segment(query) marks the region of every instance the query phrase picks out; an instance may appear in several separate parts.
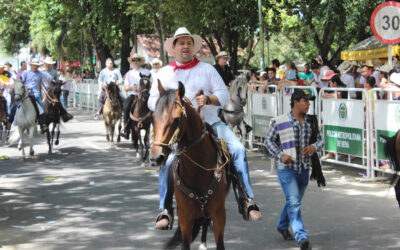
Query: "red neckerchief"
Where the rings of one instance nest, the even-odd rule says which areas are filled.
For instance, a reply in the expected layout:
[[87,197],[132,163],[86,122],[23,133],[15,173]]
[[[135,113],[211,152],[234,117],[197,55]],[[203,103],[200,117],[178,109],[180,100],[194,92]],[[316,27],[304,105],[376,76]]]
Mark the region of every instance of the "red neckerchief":
[[177,65],[175,61],[169,64],[169,66],[170,66],[174,67],[173,71],[175,72],[178,69],[184,69],[184,70],[192,68],[197,65],[200,61],[196,58],[195,57],[192,61],[186,64],[181,65]]

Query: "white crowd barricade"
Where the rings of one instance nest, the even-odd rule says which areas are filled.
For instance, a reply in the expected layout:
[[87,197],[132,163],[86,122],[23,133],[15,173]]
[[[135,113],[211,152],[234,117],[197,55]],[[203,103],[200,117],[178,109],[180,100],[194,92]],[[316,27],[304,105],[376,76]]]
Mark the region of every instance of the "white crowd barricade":
[[[327,162],[358,168],[366,169],[366,179],[371,179],[371,159],[369,147],[370,143],[370,138],[369,136],[370,128],[369,116],[366,110],[367,106],[367,93],[364,89],[354,88],[321,88],[319,95],[319,118],[320,128],[324,137],[325,145],[324,152],[330,152],[335,154],[334,159],[326,159]],[[362,100],[351,99],[351,94],[355,92],[362,92]],[[333,98],[325,98],[324,94],[333,92],[335,94]],[[338,93],[343,95],[347,92],[347,98],[337,98]],[[361,159],[361,164],[353,162],[358,158]]]
[[279,92],[276,91],[276,85],[269,85],[266,93],[261,93],[249,92],[248,105],[249,110],[248,113],[250,119],[248,119],[253,129],[250,133],[249,139],[249,143],[250,149],[254,145],[264,146],[263,139],[268,131],[268,127],[270,120],[278,115],[279,105]]
[[[368,108],[370,119],[370,140],[371,144],[370,148],[371,162],[371,166],[373,171],[387,172],[393,174],[395,173],[393,166],[390,164],[385,164],[388,160],[383,151],[384,143],[384,139],[379,135],[394,136],[400,128],[400,101],[393,99],[394,92],[400,93],[399,89],[385,89],[375,88],[368,92]],[[378,97],[385,93],[387,96],[387,100],[377,98]],[[375,172],[373,172],[371,177],[375,178]],[[380,164],[386,167],[381,169]]]
[[70,106],[75,108],[82,109],[91,110],[95,111],[97,107],[99,91],[99,87],[96,79],[86,79],[72,84],[70,92],[69,99]]

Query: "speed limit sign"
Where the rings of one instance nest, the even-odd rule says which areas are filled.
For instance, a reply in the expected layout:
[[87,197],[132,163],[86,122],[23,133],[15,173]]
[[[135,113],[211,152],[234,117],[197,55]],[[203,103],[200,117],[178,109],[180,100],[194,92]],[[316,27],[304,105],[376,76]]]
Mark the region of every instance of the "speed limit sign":
[[381,41],[386,44],[395,44],[400,42],[400,2],[389,1],[383,3],[376,7],[371,17],[371,28],[375,36]]

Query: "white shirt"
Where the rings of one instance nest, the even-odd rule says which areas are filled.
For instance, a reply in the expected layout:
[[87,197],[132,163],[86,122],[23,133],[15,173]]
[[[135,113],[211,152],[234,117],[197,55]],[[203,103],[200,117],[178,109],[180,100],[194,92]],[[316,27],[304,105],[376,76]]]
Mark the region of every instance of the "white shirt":
[[[229,92],[221,77],[214,67],[206,63],[200,62],[194,67],[186,70],[178,69],[174,72],[173,67],[168,65],[163,67],[158,73],[156,78],[153,83],[157,83],[159,78],[165,90],[177,89],[179,85],[177,81],[181,81],[185,87],[185,95],[192,103],[197,110],[197,104],[195,97],[199,90],[203,90],[205,96],[212,95],[216,95],[221,106],[209,105],[205,105],[203,109],[205,121],[211,125],[221,120],[218,116],[218,110],[226,104],[229,100]],[[152,87],[150,91],[150,97],[148,103],[149,109],[154,111],[156,102],[159,97],[158,84],[152,84]],[[177,62],[178,65],[181,65]]]
[[[140,77],[140,73],[143,75],[149,76],[150,75],[150,71],[147,69],[142,68],[138,69],[139,70],[133,68],[126,74],[125,79],[126,84],[130,87],[135,86],[139,86]],[[136,95],[137,93],[137,91],[135,90],[131,90],[127,92],[127,95]],[[151,83],[152,82],[152,78],[150,78]]]
[[[340,78],[341,78],[342,82],[346,85],[347,88],[355,88],[355,79],[353,75],[348,73],[344,73],[346,74],[342,74]],[[354,98],[356,97],[356,92],[351,92],[351,97]]]
[[161,69],[151,69],[150,72],[153,78],[155,79],[157,75],[160,70]]

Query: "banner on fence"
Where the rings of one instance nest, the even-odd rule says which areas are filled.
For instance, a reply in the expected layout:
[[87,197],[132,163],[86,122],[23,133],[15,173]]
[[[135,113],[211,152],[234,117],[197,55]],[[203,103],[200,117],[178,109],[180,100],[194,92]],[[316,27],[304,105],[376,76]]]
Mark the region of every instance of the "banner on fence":
[[364,137],[363,133],[365,116],[364,118],[364,105],[363,101],[359,100],[324,99],[322,103],[323,105],[323,117],[325,146],[325,150],[333,152],[346,154],[363,157],[363,147]]

